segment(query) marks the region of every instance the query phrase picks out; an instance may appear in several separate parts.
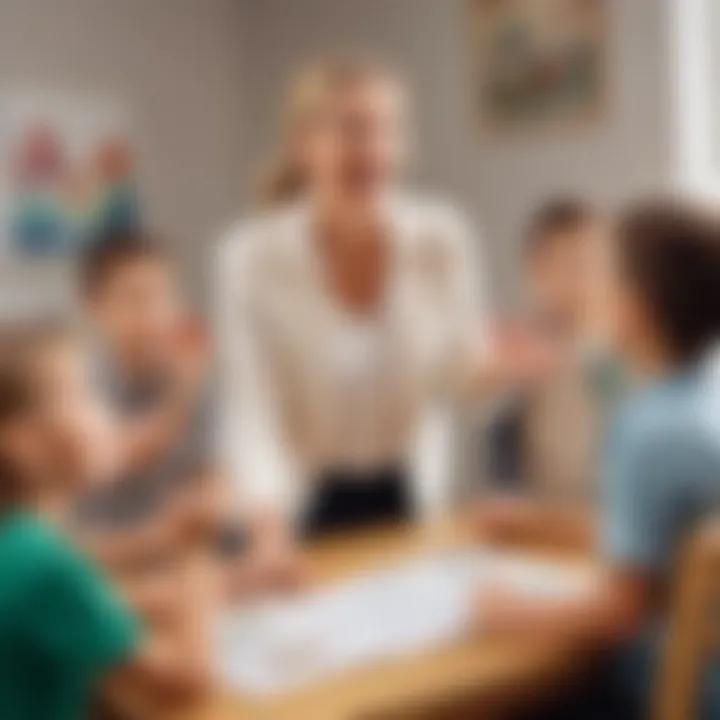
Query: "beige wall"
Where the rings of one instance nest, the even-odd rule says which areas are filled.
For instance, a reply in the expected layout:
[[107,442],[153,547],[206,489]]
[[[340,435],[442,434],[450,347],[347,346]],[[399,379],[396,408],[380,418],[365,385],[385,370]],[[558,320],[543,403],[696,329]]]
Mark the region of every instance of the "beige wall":
[[612,203],[633,192],[665,182],[669,172],[669,57],[667,43],[667,0],[610,0],[610,98],[605,116],[594,126],[513,140],[488,136],[480,130],[473,115],[468,38],[468,0],[242,0],[248,32],[244,46],[245,65],[252,69],[245,98],[250,166],[257,164],[269,139],[279,89],[290,68],[303,58],[346,45],[372,48],[396,61],[406,73],[415,91],[420,143],[419,180],[462,203],[482,227],[495,297],[501,302],[513,296],[518,239],[528,212],[548,193],[572,189],[604,203]]
[[[235,0],[0,0],[0,88],[10,85],[110,95],[126,105],[137,139],[148,224],[164,232],[178,249],[189,275],[193,295],[200,296],[205,277],[203,271],[208,259],[206,249],[225,222],[237,212],[241,164],[239,146],[243,130],[241,99],[240,8]],[[0,264],[0,312],[9,297],[43,306],[66,296],[67,273],[63,267],[23,268],[4,260]]]

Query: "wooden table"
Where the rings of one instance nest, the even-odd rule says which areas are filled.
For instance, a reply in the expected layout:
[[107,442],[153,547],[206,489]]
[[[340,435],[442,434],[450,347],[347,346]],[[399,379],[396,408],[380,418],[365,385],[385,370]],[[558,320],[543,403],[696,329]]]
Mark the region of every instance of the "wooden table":
[[[515,640],[468,637],[448,647],[411,658],[390,661],[351,671],[314,687],[261,702],[226,693],[219,693],[201,706],[168,716],[165,720],[346,720],[358,718],[478,717],[480,707],[486,720],[495,717],[496,708],[505,708],[518,700],[535,698],[561,683],[569,683],[578,664],[577,649]],[[387,530],[331,542],[314,548],[310,554],[311,570],[320,582],[333,582],[369,569],[378,569],[401,558],[424,550],[467,545],[458,522],[446,522],[430,527]],[[565,557],[557,561],[577,562]]]

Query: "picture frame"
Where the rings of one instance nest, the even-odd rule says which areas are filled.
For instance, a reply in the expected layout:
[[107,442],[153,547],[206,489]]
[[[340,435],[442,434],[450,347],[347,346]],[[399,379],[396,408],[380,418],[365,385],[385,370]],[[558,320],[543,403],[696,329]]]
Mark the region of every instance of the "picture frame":
[[608,0],[470,0],[471,22],[473,104],[480,126],[492,132],[512,135],[540,130],[564,129],[593,122],[602,117],[606,107],[608,92]]
[[0,243],[6,257],[25,262],[72,257],[100,238],[131,231],[139,225],[140,217],[136,158],[126,113],[117,102],[100,97],[19,90],[6,92],[0,104]]

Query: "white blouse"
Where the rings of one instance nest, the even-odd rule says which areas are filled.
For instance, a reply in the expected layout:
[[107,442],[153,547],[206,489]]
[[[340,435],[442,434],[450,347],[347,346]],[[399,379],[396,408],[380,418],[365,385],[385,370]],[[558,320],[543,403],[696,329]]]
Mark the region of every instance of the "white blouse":
[[268,507],[292,513],[301,512],[315,478],[326,468],[369,468],[400,459],[410,466],[419,511],[441,511],[451,498],[451,431],[445,419],[449,400],[467,381],[471,363],[477,359],[483,327],[476,277],[475,249],[466,224],[449,207],[416,199],[395,199],[388,209],[393,246],[389,280],[380,310],[370,317],[353,316],[336,304],[325,284],[312,245],[310,207],[302,201],[233,227],[220,244],[218,257],[217,310],[221,382],[223,390],[222,456],[246,507]]

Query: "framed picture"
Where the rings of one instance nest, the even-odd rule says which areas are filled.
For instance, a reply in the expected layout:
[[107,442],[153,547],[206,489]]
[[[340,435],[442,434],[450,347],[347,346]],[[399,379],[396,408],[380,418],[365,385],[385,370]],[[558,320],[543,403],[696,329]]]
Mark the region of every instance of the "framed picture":
[[9,255],[27,258],[69,257],[99,238],[133,229],[139,223],[139,213],[135,157],[124,114],[115,103],[94,98],[26,93],[14,93],[5,98],[0,105],[0,241]]
[[511,132],[542,128],[560,127],[573,122],[591,120],[600,116],[605,105],[607,89],[607,0],[470,0],[472,12],[473,74],[474,103],[482,125],[492,129]]

